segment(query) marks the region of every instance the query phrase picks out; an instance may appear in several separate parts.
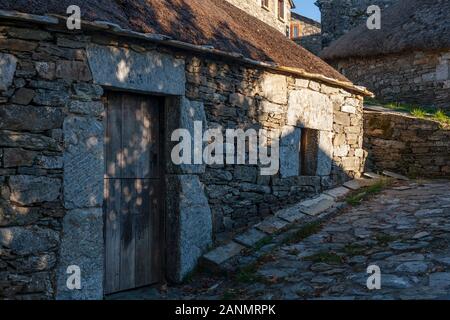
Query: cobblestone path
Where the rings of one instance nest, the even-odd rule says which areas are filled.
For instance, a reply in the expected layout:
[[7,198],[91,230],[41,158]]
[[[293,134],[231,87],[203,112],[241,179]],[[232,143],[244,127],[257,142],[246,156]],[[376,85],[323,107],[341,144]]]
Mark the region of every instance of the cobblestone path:
[[[230,277],[209,276],[200,274],[194,277],[189,284],[157,292],[156,289],[145,289],[116,296],[115,298],[136,298],[151,299],[155,298],[184,299],[450,299],[450,181],[417,181],[390,188],[357,206],[351,207],[326,222],[312,235],[297,242],[291,241],[272,249],[262,256],[258,264],[243,269]],[[366,284],[369,275],[366,268],[371,265],[378,265],[381,271],[381,290],[368,290]]]

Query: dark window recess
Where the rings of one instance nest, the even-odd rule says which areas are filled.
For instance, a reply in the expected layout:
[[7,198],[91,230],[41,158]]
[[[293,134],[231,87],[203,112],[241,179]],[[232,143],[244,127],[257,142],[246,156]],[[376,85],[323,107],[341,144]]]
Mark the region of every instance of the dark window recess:
[[300,174],[303,176],[315,176],[317,171],[317,165],[319,146],[319,130],[303,128],[301,134],[300,162]]
[[294,26],[293,31],[293,36],[294,38],[298,38],[299,36],[299,28],[298,26]]
[[284,20],[285,16],[285,7],[284,9],[285,5],[284,0],[279,0],[278,3],[278,17],[283,20]]

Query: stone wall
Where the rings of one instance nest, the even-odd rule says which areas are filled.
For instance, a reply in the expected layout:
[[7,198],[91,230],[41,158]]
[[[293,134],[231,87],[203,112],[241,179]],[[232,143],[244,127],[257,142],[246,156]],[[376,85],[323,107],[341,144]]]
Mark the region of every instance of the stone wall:
[[[69,37],[44,30],[2,26],[0,30],[0,64],[2,71],[0,92],[0,299],[8,298],[31,299],[55,297],[56,291],[56,268],[61,259],[60,250],[64,250],[69,258],[74,248],[84,248],[82,254],[67,261],[85,268],[85,275],[92,283],[84,285],[90,290],[102,291],[102,273],[95,269],[103,268],[103,252],[98,250],[97,239],[102,237],[102,217],[101,210],[103,190],[103,130],[101,120],[103,105],[99,98],[104,94],[102,88],[92,84],[92,78],[83,48],[83,36]],[[68,223],[95,229],[99,232],[97,237],[86,237],[82,228],[69,236],[63,231]],[[7,77],[3,77],[3,69],[7,65]]]
[[[273,213],[283,206],[293,203],[317,193],[324,189],[337,185],[361,172],[364,156],[362,148],[362,111],[361,98],[339,89],[312,81],[296,79],[281,75],[273,75],[256,70],[214,61],[192,58],[187,60],[187,97],[192,100],[200,100],[204,103],[208,127],[239,128],[245,130],[249,128],[275,130],[282,132],[280,156],[281,167],[278,176],[260,176],[258,166],[207,166],[205,174],[200,177],[206,187],[206,191],[213,215],[214,231],[217,241],[228,238],[229,234],[259,221],[263,217]],[[300,128],[319,129],[322,165],[314,176],[301,176],[299,169],[299,160]]]
[[450,110],[450,50],[439,52],[417,52],[387,55],[382,57],[358,58],[354,58],[333,62],[340,72],[355,83],[365,86],[370,90],[376,94],[377,99],[387,102],[401,102],[430,107],[435,107]]
[[317,3],[321,11],[322,17],[322,48],[328,47],[330,43],[366,21],[368,16],[367,13],[367,8],[371,5],[378,5],[382,10],[398,0],[318,0]]
[[388,170],[413,177],[425,177],[429,178],[450,177],[450,126],[444,126],[437,122],[428,120],[420,119],[409,116],[396,113],[392,113],[369,111],[364,111],[365,136],[364,143],[365,149],[369,151],[369,157],[367,162],[367,166],[376,171]]
[[278,0],[269,0],[269,8],[262,8],[262,0],[225,0],[230,3],[249,14],[254,16],[269,25],[280,31],[281,33],[286,34],[289,32],[289,25],[291,17],[291,6],[289,0],[284,0],[285,6],[285,15],[284,19],[279,19],[278,14]]
[[[0,85],[0,299],[97,299],[103,296],[104,257],[103,220],[103,138],[104,88],[166,96],[167,130],[182,127],[192,129],[193,120],[204,121],[205,127],[278,129],[281,134],[281,171],[275,176],[261,176],[257,166],[230,165],[175,167],[169,164],[165,174],[168,187],[166,203],[169,226],[168,272],[174,281],[179,281],[194,268],[198,257],[211,245],[212,230],[216,240],[224,239],[234,231],[260,220],[283,206],[332,187],[360,174],[365,155],[362,149],[362,97],[325,84],[272,73],[228,61],[221,61],[136,40],[93,32],[70,34],[56,26],[47,29],[43,26],[30,29],[19,25],[2,23],[0,30],[0,65],[2,76]],[[302,176],[300,170],[300,143],[302,127],[317,131],[318,152],[313,176]],[[79,265],[82,270],[82,291],[69,291],[66,286],[68,265]]]
[[[319,54],[322,48],[321,24],[313,20],[297,14],[292,14],[291,23],[291,36],[294,41],[311,52],[317,55]],[[296,25],[299,29],[299,36],[294,38],[293,29]]]

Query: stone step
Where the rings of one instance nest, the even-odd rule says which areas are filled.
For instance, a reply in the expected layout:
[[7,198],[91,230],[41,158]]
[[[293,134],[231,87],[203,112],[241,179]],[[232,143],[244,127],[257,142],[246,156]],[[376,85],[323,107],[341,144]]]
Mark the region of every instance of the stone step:
[[381,180],[377,179],[355,179],[344,183],[344,187],[345,187],[354,191],[358,190],[364,187],[369,187],[379,182]]
[[395,173],[390,171],[384,170],[383,173],[383,175],[399,180],[407,181],[411,180],[408,177],[398,174]]
[[267,234],[254,228],[250,228],[250,229],[243,233],[235,237],[234,240],[236,242],[247,247],[252,247],[262,240],[266,237],[267,237]]
[[269,217],[236,237],[230,242],[214,249],[204,255],[200,262],[213,270],[229,270],[229,266],[233,264],[234,258],[238,259],[239,257],[246,248],[253,248],[257,243],[270,235],[274,235],[293,224],[309,218],[308,216],[313,216],[319,220],[320,215],[328,211],[332,208],[337,208],[337,204],[336,199],[344,196],[351,190],[342,187],[327,191],[329,194],[322,194],[315,198],[303,201],[291,207],[279,211],[273,216]]
[[239,255],[245,247],[233,241],[225,245],[218,247],[211,251],[207,253],[203,256],[203,263],[214,266],[219,268],[225,262],[235,256]]
[[277,217],[284,220],[289,222],[290,223],[294,223],[300,221],[306,217],[305,214],[300,211],[300,205],[297,205],[292,207],[278,211],[276,214]]
[[260,223],[255,226],[258,230],[265,232],[265,233],[270,235],[275,233],[281,230],[286,227],[289,223],[288,221],[282,220],[275,216],[272,217],[268,218],[267,218]]
[[325,194],[332,197],[336,200],[339,199],[341,199],[348,195],[351,191],[349,188],[343,187],[340,187],[325,191],[324,194]]
[[382,176],[372,172],[367,172],[363,174],[366,177],[372,179],[381,179],[382,177]]
[[300,211],[308,215],[315,216],[327,210],[332,207],[335,203],[335,202],[334,198],[330,196],[325,194],[321,194],[319,197],[312,199],[304,201],[300,204]]

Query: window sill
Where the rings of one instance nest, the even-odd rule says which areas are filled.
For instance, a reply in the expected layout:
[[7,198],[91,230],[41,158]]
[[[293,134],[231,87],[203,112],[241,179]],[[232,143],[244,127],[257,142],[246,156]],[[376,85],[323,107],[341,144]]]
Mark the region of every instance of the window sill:
[[267,11],[270,12],[270,11],[269,7],[263,5],[261,6],[262,8],[263,9]]

